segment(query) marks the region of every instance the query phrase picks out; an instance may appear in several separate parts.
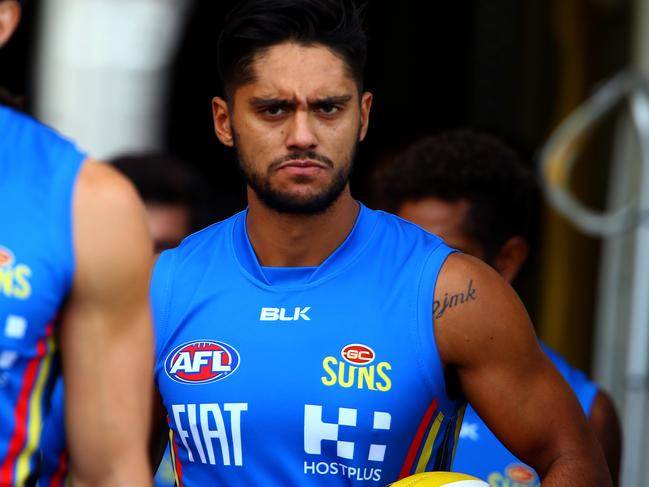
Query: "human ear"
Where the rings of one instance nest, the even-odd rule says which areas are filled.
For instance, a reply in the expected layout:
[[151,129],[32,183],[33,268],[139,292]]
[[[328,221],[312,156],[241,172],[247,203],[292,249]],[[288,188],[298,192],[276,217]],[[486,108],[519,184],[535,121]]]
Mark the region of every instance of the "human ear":
[[19,4],[16,0],[11,0],[7,1],[0,1],[0,47],[7,43],[13,33],[17,27],[21,16],[21,8]]
[[529,248],[527,241],[522,236],[515,236],[507,240],[500,248],[492,262],[494,268],[500,273],[502,277],[510,283],[515,279],[528,256]]
[[361,99],[360,107],[361,115],[361,121],[359,135],[359,140],[362,141],[366,136],[369,124],[369,118],[371,106],[372,105],[373,95],[369,92],[363,92]]
[[219,140],[225,145],[232,148],[234,144],[232,131],[230,110],[227,102],[223,99],[219,97],[215,97],[212,101],[213,120],[215,132]]

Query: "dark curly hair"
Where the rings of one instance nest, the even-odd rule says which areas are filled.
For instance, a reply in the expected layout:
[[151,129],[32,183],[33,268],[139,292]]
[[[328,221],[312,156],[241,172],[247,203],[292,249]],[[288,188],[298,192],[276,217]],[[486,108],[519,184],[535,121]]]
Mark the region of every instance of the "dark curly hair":
[[236,88],[253,80],[254,76],[251,66],[256,56],[273,46],[285,42],[293,42],[306,46],[321,44],[343,59],[351,76],[362,92],[363,75],[367,54],[367,40],[363,25],[362,15],[363,7],[357,7],[352,0],[242,0],[228,14],[218,41],[218,66],[226,97],[230,101]]
[[492,259],[505,241],[514,236],[528,237],[533,205],[536,193],[536,181],[532,172],[519,159],[514,151],[492,136],[465,129],[450,131],[422,138],[407,148],[374,174],[374,185],[379,206],[396,214],[404,202],[433,197],[452,202],[466,200],[470,202],[471,208],[464,223],[464,230],[483,247],[488,261]]

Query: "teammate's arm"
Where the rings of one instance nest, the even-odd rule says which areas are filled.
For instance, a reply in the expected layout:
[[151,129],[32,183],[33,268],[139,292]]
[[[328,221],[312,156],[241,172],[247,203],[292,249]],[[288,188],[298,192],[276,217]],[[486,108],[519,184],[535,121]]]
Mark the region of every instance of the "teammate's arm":
[[[169,440],[169,428],[167,420],[167,413],[160,393],[158,387],[154,384],[152,400],[152,407],[150,436],[149,443],[149,460],[153,471],[156,472],[164,456],[166,447]],[[154,268],[160,253],[156,253],[154,257],[152,268]],[[152,307],[152,313],[155,320],[155,307]]]
[[614,485],[618,485],[621,459],[621,451],[622,433],[619,418],[612,400],[608,394],[603,390],[599,390],[596,395],[588,417],[589,423],[603,450],[613,481]]
[[166,419],[167,417],[163,402],[158,390],[156,387],[153,397],[151,429],[149,448],[149,459],[154,472],[157,470],[163,458],[169,439],[169,428]]
[[[452,254],[442,268],[435,293],[435,300],[451,302],[454,306],[438,306],[435,321],[435,334],[440,354],[448,376],[457,378],[463,393],[492,431],[517,457],[535,468],[543,480],[544,487],[558,486],[587,487],[611,485],[604,458],[575,396],[538,344],[530,322],[522,304],[506,282],[490,267],[471,256]],[[471,280],[472,295],[459,296],[467,287]],[[450,300],[457,293],[458,298]]]
[[153,343],[148,294],[152,247],[145,220],[144,211],[132,186],[109,166],[92,161],[86,161],[81,170],[75,191],[73,211],[76,268],[72,291],[64,311],[61,335],[66,404],[66,431],[71,460],[70,477],[74,486],[148,486],[153,482],[147,458],[147,443],[150,424],[153,359]]

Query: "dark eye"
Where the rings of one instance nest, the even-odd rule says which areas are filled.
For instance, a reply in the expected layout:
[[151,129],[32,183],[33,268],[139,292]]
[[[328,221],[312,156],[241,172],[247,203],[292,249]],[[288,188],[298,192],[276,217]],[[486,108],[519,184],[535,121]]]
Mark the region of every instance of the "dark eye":
[[323,104],[318,105],[317,110],[321,113],[329,115],[332,115],[338,112],[341,108],[336,105],[331,103],[323,103]]
[[262,110],[262,113],[269,116],[274,117],[276,117],[282,115],[286,112],[285,108],[284,108],[280,106],[270,106]]

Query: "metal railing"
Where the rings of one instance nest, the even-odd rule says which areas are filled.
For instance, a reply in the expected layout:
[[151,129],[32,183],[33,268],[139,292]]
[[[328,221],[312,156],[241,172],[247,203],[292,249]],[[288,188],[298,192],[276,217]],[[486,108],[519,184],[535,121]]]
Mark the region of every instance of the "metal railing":
[[[649,79],[642,72],[629,70],[619,74],[601,86],[594,94],[557,127],[541,151],[540,164],[544,193],[549,203],[584,233],[607,239],[629,231],[634,232],[635,247],[633,264],[630,281],[630,320],[627,338],[623,425],[624,433],[622,478],[624,487],[639,487],[645,485],[641,470],[645,465],[647,452],[643,451],[648,412],[649,378]],[[570,192],[569,185],[572,170],[584,144],[586,136],[603,118],[623,101],[629,101],[631,122],[638,135],[641,157],[639,192],[618,209],[601,212],[586,207]]]

